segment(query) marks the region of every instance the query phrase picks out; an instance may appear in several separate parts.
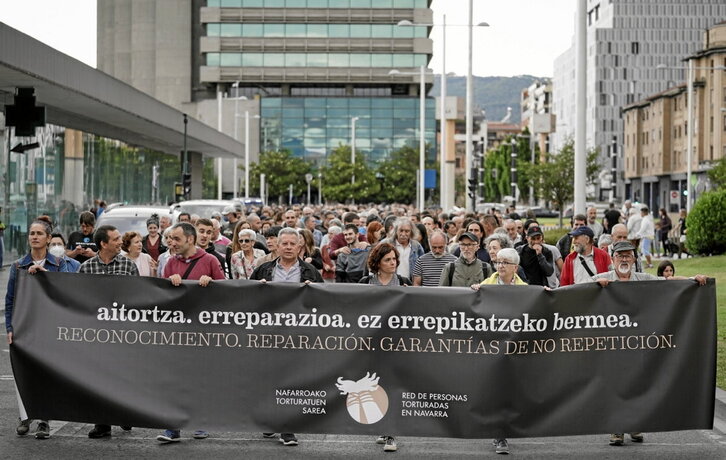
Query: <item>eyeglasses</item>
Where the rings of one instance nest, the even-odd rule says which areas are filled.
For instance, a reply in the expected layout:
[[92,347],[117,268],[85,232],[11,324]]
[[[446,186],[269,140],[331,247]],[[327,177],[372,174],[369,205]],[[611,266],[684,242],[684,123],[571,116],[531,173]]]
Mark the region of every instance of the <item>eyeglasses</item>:
[[505,261],[493,261],[494,265],[517,265],[517,264]]
[[634,256],[630,254],[623,255],[618,253],[616,253],[615,256],[615,258],[626,260],[634,259]]
[[478,246],[478,244],[474,243],[460,243],[460,247],[469,248]]
[[249,243],[252,241],[249,239],[240,239],[239,242],[242,243]]

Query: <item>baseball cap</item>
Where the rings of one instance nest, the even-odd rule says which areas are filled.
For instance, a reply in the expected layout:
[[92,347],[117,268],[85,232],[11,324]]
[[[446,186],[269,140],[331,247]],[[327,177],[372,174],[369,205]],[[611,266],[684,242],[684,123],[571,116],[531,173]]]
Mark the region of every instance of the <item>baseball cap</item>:
[[630,251],[630,250],[634,251],[636,249],[634,245],[633,245],[628,241],[620,241],[618,242],[617,242],[611,246],[613,252]]
[[477,236],[470,232],[465,232],[459,237],[459,241],[464,238],[467,238],[471,240],[476,243],[479,243],[479,240]]
[[226,215],[231,213],[235,213],[236,212],[235,208],[231,206],[226,206],[228,207],[225,207],[222,213],[222,215]]
[[569,235],[574,237],[582,235],[586,235],[592,238],[594,238],[594,233],[589,227],[585,226],[581,226],[570,232],[569,231]]
[[529,237],[539,235],[543,235],[543,233],[540,227],[536,225],[533,225],[528,228],[527,233],[527,237]]

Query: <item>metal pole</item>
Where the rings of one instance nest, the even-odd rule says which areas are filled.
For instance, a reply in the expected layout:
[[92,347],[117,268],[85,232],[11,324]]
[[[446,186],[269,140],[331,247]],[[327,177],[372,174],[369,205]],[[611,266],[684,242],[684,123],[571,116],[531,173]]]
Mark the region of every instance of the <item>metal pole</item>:
[[615,191],[617,176],[617,136],[613,135],[611,145],[611,187],[609,193],[609,202],[613,202],[615,198]]
[[511,190],[511,194],[514,200],[514,205],[516,205],[517,199],[516,201],[517,175],[517,169],[516,165],[517,155],[517,141],[515,137],[512,137],[511,142],[510,167],[511,178],[510,181]]
[[[472,69],[473,31],[473,0],[469,0],[468,33],[468,67],[466,85],[466,134],[465,177],[471,177],[471,171],[473,158],[472,153],[473,124],[472,115],[473,82]],[[475,203],[466,193],[466,210],[474,210]]]
[[249,111],[246,111],[245,114],[245,199],[249,199],[249,173],[250,165],[249,167],[250,149],[250,138],[249,134],[250,130],[250,120]]
[[686,207],[687,213],[690,213],[692,202],[692,184],[691,186],[692,172],[693,144],[694,123],[693,116],[693,81],[694,77],[693,60],[689,59],[688,63],[687,82],[687,120],[688,125],[687,142],[688,157],[687,158],[687,186]]
[[[351,164],[355,167],[356,145],[356,122],[360,117],[352,117],[351,120]],[[355,183],[355,174],[353,169],[351,180],[351,184],[354,185]]]
[[267,204],[265,187],[266,183],[265,182],[266,176],[263,172],[260,175],[260,197],[263,203],[263,206]]
[[576,29],[576,120],[574,163],[574,203],[573,214],[584,214],[586,197],[586,144],[586,100],[587,66],[586,4],[586,0],[577,0]]
[[321,205],[322,205],[322,173],[319,172],[318,175],[319,182],[318,191],[318,204]]
[[[218,127],[217,125],[218,131],[222,132],[222,97],[221,86],[218,86],[217,91]],[[218,178],[217,191],[217,199],[222,200],[222,161],[221,157],[217,159],[217,174]]]
[[420,110],[419,117],[420,115],[419,152],[419,169],[420,173],[419,188],[419,197],[418,201],[419,212],[423,212],[425,199],[425,185],[424,181],[425,169],[425,101],[425,65],[420,65]]
[[448,178],[446,172],[447,141],[446,100],[446,83],[447,79],[446,74],[446,15],[444,14],[442,20],[442,71],[441,75],[440,114],[440,175],[439,179],[440,203],[441,208],[445,211],[452,206],[448,199],[447,192],[447,182]]
[[[239,114],[238,110],[239,92],[239,81],[237,81],[232,85],[235,89],[234,121],[234,139],[238,142],[238,122]],[[235,155],[233,162],[233,198],[237,198],[238,194],[238,160]]]

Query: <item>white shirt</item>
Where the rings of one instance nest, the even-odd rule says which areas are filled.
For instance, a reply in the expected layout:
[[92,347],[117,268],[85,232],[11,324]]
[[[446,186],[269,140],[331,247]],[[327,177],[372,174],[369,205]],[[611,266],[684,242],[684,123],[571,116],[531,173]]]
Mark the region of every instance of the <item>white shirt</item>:
[[[573,264],[574,284],[588,283],[592,281],[592,276],[597,275],[597,270],[594,263],[594,251],[587,255],[579,255],[573,260]],[[593,275],[590,275],[585,268],[582,263],[581,258],[584,260]]]
[[654,239],[655,235],[655,231],[654,222],[652,216],[649,214],[641,219],[640,227],[638,233],[638,237],[644,239]]
[[405,277],[409,277],[411,273],[409,263],[409,259],[411,252],[411,246],[410,242],[405,248],[396,240],[394,244],[399,253],[400,262],[397,270],[397,274]]
[[628,219],[627,223],[628,235],[628,239],[631,240],[638,239],[638,231],[639,233],[642,218],[638,212],[632,215]]

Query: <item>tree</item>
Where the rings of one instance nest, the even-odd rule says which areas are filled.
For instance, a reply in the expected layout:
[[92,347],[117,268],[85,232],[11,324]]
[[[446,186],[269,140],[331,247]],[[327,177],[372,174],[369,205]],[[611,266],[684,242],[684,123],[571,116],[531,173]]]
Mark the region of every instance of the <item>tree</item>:
[[[560,218],[560,228],[562,224],[562,218],[565,205],[574,199],[574,142],[569,140],[557,154],[548,153],[544,163],[532,165],[522,165],[524,169],[529,169],[529,174],[534,180],[538,194],[548,200],[559,210]],[[600,166],[597,160],[598,154],[597,149],[592,149],[587,153],[586,164],[586,183],[593,183]]]
[[382,179],[382,186],[380,198],[385,201],[392,202],[413,203],[416,199],[417,172],[419,164],[419,151],[409,146],[405,146],[392,152],[390,158],[380,164],[378,170],[379,175]]
[[718,160],[711,170],[708,171],[708,176],[715,190],[726,188],[726,157],[723,157],[719,160]]
[[[512,149],[511,144],[512,136],[508,136],[498,147],[487,152],[484,159],[484,194],[483,198],[487,201],[501,201],[504,196],[511,195],[511,155]],[[516,137],[517,153],[517,185],[521,194],[521,199],[528,199],[531,173],[531,150],[527,136]],[[524,134],[528,133],[525,129]]]
[[290,185],[292,184],[294,194],[299,194],[308,188],[304,176],[312,171],[312,165],[301,158],[295,157],[287,150],[261,152],[259,163],[252,163],[250,167],[250,185],[252,190],[259,189],[259,175],[264,173],[269,197],[278,197],[278,201],[282,202],[283,198],[288,194]]
[[[360,202],[376,196],[380,189],[373,170],[366,164],[360,152],[356,152],[355,165],[351,161],[351,147],[346,145],[339,145],[328,157],[328,165],[321,168],[323,179],[322,193],[326,199],[341,202],[352,200]],[[355,184],[351,181],[353,174],[355,175]]]

